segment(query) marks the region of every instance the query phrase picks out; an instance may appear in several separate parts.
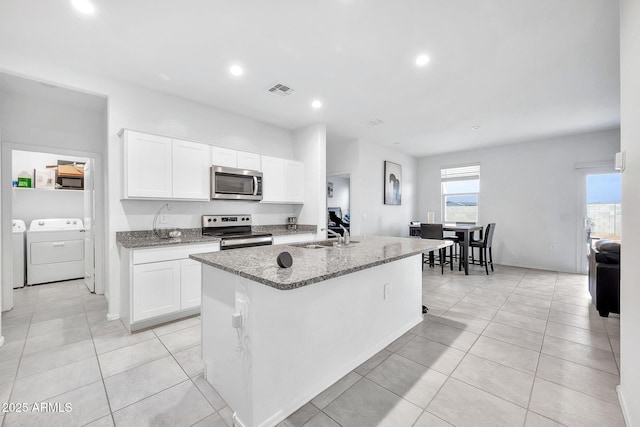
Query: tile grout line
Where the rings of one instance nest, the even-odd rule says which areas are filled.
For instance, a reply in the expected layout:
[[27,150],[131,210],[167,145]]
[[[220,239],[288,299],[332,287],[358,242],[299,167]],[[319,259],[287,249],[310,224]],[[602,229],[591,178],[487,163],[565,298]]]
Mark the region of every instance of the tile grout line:
[[[93,335],[93,331],[90,326],[84,299],[83,300],[83,308],[88,327],[90,332],[92,345],[93,345],[95,357],[97,362],[101,380],[107,403],[111,420],[114,426],[116,425],[115,420],[112,409],[110,400],[109,395],[106,388],[105,380],[102,368],[95,344],[95,336]],[[90,422],[92,422],[97,420],[103,417],[100,417]]]

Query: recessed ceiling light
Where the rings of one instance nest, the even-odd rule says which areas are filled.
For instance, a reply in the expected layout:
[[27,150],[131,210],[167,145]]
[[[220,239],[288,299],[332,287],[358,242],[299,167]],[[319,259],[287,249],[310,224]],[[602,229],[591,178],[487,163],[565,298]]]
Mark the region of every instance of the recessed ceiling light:
[[313,100],[311,104],[312,108],[317,109],[321,108],[323,104],[322,103],[320,100]]
[[88,0],[71,0],[71,4],[80,12],[84,14],[93,14],[95,11],[95,6]]
[[416,57],[415,62],[416,66],[422,67],[428,64],[430,60],[429,56],[428,56],[425,54],[421,54]]
[[481,127],[479,125],[475,125],[474,127],[473,125],[471,129],[473,130],[477,130]]
[[394,145],[400,145],[400,143],[398,142],[394,142]]
[[238,65],[233,65],[229,68],[229,72],[234,76],[240,76],[244,74],[244,71],[242,67]]

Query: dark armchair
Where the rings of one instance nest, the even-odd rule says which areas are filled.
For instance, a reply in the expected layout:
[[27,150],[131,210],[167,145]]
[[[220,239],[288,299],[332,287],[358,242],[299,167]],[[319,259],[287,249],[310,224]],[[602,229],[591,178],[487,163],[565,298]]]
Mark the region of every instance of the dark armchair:
[[598,247],[592,247],[589,256],[589,291],[592,297],[592,302],[602,317],[608,317],[610,312],[616,313],[620,313],[620,244],[616,242],[606,242],[600,241]]

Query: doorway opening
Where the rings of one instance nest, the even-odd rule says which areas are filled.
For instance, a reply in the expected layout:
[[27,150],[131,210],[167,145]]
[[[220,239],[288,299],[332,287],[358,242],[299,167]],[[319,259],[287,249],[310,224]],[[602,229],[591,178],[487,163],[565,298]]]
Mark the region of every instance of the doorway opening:
[[[3,234],[11,235],[9,250],[5,250],[6,239],[3,239],[3,265],[2,312],[13,308],[13,290],[26,286],[40,285],[63,280],[82,279],[90,292],[104,293],[100,274],[95,274],[102,269],[101,260],[96,267],[96,240],[96,226],[101,225],[96,219],[96,172],[101,169],[101,155],[94,153],[10,144],[3,144],[2,163],[2,182],[13,183],[2,187],[3,206]],[[96,289],[96,275],[99,283]]]
[[327,176],[327,229],[331,230],[343,235],[345,229],[351,233],[350,223],[351,221],[351,191],[350,193],[351,182],[350,173],[342,173]]
[[[592,245],[599,240],[620,240],[622,232],[621,227],[621,173],[595,172],[590,171],[585,174],[583,185],[585,189],[585,197],[583,207],[583,228],[581,236],[580,248],[586,248],[587,255]],[[586,273],[588,269],[587,257],[583,255],[581,259],[581,272]]]

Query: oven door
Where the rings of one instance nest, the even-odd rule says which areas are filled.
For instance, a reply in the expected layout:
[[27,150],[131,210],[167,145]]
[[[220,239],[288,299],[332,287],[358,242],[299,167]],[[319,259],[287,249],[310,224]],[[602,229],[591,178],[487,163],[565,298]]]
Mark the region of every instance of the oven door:
[[217,166],[213,166],[211,176],[212,181],[211,186],[212,191],[211,198],[214,199],[239,200],[253,200],[257,201],[262,200],[262,172]]

